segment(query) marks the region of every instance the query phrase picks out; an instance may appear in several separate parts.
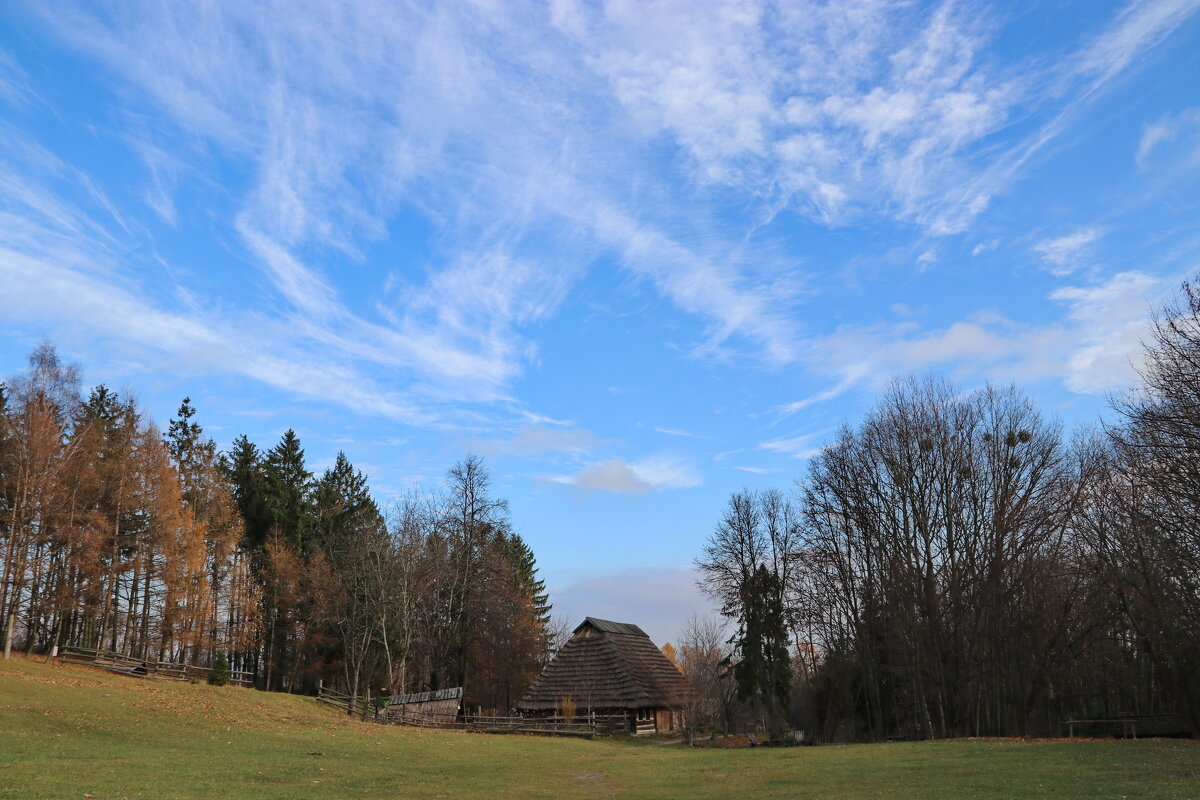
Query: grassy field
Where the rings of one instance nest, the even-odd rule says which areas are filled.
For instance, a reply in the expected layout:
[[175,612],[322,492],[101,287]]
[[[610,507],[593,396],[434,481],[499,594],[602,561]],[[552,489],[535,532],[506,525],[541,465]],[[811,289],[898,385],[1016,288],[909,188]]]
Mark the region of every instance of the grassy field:
[[480,798],[597,797],[696,798],[786,797],[791,800],[861,798],[1200,798],[1200,744],[1189,741],[1117,741],[1034,742],[991,740],[779,749],[721,750],[429,731],[362,724],[316,705],[313,700],[233,688],[138,681],[84,668],[50,667],[20,659],[0,664],[0,798],[108,799],[232,798],[236,800],[322,798]]

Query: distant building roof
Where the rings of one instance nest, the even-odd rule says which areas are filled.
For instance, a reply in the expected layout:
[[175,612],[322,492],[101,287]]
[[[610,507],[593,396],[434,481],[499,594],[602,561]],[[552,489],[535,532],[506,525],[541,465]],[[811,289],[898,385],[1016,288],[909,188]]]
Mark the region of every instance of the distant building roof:
[[687,683],[680,672],[637,625],[587,617],[575,630],[573,635],[517,704],[518,709],[528,711],[549,711],[560,707],[564,698],[570,698],[579,709],[630,710],[649,708],[669,708],[682,702],[687,694]]

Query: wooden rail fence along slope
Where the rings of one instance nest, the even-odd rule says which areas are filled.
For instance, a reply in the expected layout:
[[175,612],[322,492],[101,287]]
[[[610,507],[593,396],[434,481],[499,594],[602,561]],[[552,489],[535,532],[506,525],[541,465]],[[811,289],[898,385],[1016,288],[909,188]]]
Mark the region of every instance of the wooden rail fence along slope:
[[[186,681],[197,681],[206,680],[210,670],[206,667],[178,663],[139,659],[128,655],[110,651],[71,647],[65,647],[60,656],[61,662],[99,668],[107,671],[132,677]],[[253,674],[240,671],[230,671],[230,683],[247,687],[253,685]]]

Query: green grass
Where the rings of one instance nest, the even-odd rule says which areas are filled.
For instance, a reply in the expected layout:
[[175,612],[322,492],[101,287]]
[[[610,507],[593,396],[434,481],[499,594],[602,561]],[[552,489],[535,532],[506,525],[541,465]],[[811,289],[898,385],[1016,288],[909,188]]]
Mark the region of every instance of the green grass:
[[111,799],[230,798],[234,800],[322,798],[505,798],[578,797],[851,799],[855,798],[1200,798],[1200,744],[1189,741],[1045,741],[989,740],[745,750],[689,749],[677,746],[635,746],[617,741],[584,741],[442,732],[362,724],[302,698],[235,688],[138,681],[84,668],[50,667],[20,659],[0,664],[0,798]]

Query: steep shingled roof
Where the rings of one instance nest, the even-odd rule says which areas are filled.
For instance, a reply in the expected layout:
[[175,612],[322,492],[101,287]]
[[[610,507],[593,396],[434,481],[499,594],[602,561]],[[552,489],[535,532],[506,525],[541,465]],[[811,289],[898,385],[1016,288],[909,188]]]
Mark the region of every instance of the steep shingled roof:
[[686,696],[687,687],[684,677],[638,626],[588,617],[575,630],[573,635],[517,704],[517,709],[525,711],[547,711],[557,709],[565,696],[572,698],[579,709],[628,710],[677,706]]

